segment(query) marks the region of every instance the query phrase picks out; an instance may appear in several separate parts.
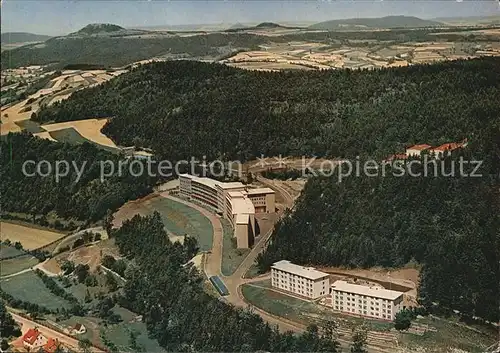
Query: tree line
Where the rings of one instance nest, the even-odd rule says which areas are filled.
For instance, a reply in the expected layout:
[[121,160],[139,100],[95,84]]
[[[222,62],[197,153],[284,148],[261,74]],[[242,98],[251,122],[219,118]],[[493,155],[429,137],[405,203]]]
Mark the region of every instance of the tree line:
[[334,352],[338,351],[338,344],[333,337],[327,337],[325,333],[320,333],[317,326],[312,326],[303,334],[295,336],[291,332],[283,333],[263,322],[259,316],[247,310],[237,309],[207,294],[203,289],[203,278],[196,268],[186,262],[196,254],[191,246],[170,242],[158,212],[146,217],[136,216],[123,224],[121,228],[112,232],[121,253],[128,258],[133,259],[134,266],[127,271],[127,281],[124,286],[122,298],[118,298],[118,303],[134,312],[142,314],[151,337],[157,339],[160,345],[168,351],[255,351],[259,350],[280,352],[291,351],[323,351]]
[[45,41],[43,46],[36,44],[29,45],[2,52],[1,57],[1,70],[32,65],[50,65],[56,68],[62,68],[67,65],[77,65],[77,67],[111,67],[124,66],[137,61],[161,56],[200,57],[224,58],[227,53],[243,49],[248,50],[260,50],[259,45],[269,45],[275,43],[285,43],[296,41],[317,42],[330,45],[348,44],[353,41],[352,46],[373,46],[373,40],[383,41],[386,45],[409,42],[434,41],[439,40],[465,42],[495,41],[494,36],[489,36],[483,33],[470,33],[466,36],[456,32],[467,29],[450,28],[452,29],[395,29],[388,31],[346,31],[302,32],[272,37],[272,42],[268,36],[246,33],[241,30],[230,30],[223,32],[204,34],[182,37],[175,35],[162,38],[146,38],[121,36],[71,37],[56,37]]
[[185,61],[157,63],[142,66],[101,85],[74,93],[69,99],[46,108],[33,115],[33,119],[39,122],[79,120],[91,117],[113,117],[102,130],[120,145],[133,145],[152,148],[159,157],[173,160],[188,159],[192,156],[246,161],[261,156],[293,155],[297,156],[354,157],[360,155],[380,157],[402,150],[409,144],[422,143],[437,145],[481,134],[497,120],[500,113],[498,102],[500,75],[499,57],[406,67],[365,71],[342,70],[283,72],[252,72],[215,64]]
[[[124,168],[121,176],[117,174],[102,181],[100,172],[101,162],[108,160],[116,166],[123,157],[100,150],[88,143],[76,146],[67,144],[53,142],[35,137],[26,133],[8,134],[0,143],[1,155],[0,175],[2,179],[0,188],[3,204],[3,212],[18,212],[30,214],[34,218],[54,212],[61,218],[93,222],[102,219],[109,210],[115,210],[127,201],[143,196],[151,192],[155,181],[144,173],[136,177],[131,174],[129,168]],[[56,161],[65,161],[76,164],[83,171],[79,179],[75,168],[69,168],[68,174],[57,182],[53,173],[45,177],[35,172],[35,166],[27,168],[29,173],[35,173],[34,177],[23,174],[23,165],[28,159],[36,162],[47,161],[54,168]],[[48,168],[45,163],[42,173],[48,172]]]
[[[457,309],[465,320],[477,317],[494,322],[499,320],[499,294],[500,273],[498,262],[500,255],[500,183],[497,175],[491,175],[484,169],[482,177],[443,176],[434,174],[434,168],[429,168],[429,176],[413,177],[409,175],[398,177],[389,172],[386,176],[371,177],[364,175],[347,177],[339,183],[336,177],[317,177],[309,179],[293,211],[278,222],[267,249],[257,258],[261,272],[267,271],[273,262],[285,259],[304,265],[343,266],[352,268],[380,266],[388,268],[396,268],[412,263],[421,264],[420,283],[418,300],[429,312],[447,315]],[[448,173],[460,157],[469,160],[481,157],[473,145],[456,155],[447,157],[445,161],[445,169]],[[416,171],[424,172],[422,164]]]

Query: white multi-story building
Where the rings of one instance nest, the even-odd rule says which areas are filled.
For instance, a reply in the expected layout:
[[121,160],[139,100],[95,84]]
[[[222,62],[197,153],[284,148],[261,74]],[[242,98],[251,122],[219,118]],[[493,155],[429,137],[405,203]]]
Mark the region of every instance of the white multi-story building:
[[360,316],[384,320],[393,321],[397,312],[403,309],[403,292],[388,290],[380,287],[363,285],[350,283],[342,280],[338,280],[333,283],[331,287],[332,306],[334,310]]
[[432,146],[425,144],[420,144],[418,145],[414,145],[407,148],[406,149],[406,153],[405,153],[407,157],[414,156],[421,156],[422,152],[426,151],[427,150],[432,147]]
[[181,174],[179,177],[179,194],[184,197],[202,204],[210,208],[215,212],[221,214],[224,218],[228,220],[234,230],[238,248],[250,248],[253,242],[255,235],[255,213],[262,212],[274,212],[275,204],[275,192],[269,188],[249,189],[243,184],[239,182],[222,182],[204,177],[198,177],[187,174]]
[[270,213],[275,212],[275,193],[273,189],[267,188],[259,188],[257,189],[247,189],[246,192],[248,196],[254,205],[256,213]]
[[272,286],[276,288],[296,294],[307,298],[314,299],[327,295],[329,292],[329,275],[310,267],[305,267],[291,263],[290,261],[282,260],[281,261],[274,263],[271,268]]

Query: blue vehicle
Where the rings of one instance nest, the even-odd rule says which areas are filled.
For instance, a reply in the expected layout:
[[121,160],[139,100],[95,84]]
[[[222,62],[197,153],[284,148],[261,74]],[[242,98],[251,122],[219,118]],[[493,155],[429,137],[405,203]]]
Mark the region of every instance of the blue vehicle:
[[222,281],[218,276],[211,276],[209,279],[210,281],[217,290],[221,296],[225,296],[229,295],[229,292],[227,288]]

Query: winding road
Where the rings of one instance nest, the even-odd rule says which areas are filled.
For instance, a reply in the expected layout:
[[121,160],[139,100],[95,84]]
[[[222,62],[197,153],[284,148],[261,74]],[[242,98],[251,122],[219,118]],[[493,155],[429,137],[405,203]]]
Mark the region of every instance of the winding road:
[[[213,239],[213,246],[211,252],[207,253],[203,265],[203,269],[207,277],[218,276],[222,279],[230,294],[224,298],[229,303],[236,307],[247,308],[256,313],[260,316],[272,326],[277,326],[281,332],[290,331],[297,333],[305,331],[306,327],[301,324],[269,313],[247,302],[242,293],[241,289],[243,284],[261,281],[269,277],[269,275],[261,276],[249,279],[244,277],[250,268],[254,263],[257,255],[263,251],[267,243],[273,232],[274,226],[259,239],[250,252],[232,275],[226,276],[222,274],[223,235],[223,228],[219,217],[202,207],[184,200],[175,197],[168,194],[168,192],[163,192],[162,196],[167,197],[187,205],[199,211],[211,221],[214,230]],[[295,199],[288,191],[273,181],[257,175],[257,180],[281,195],[284,201],[284,209],[278,210],[278,216],[282,217],[286,208],[293,209]],[[393,349],[386,349],[368,344],[366,350],[370,353],[384,353],[393,352]],[[345,339],[337,338],[343,348],[348,348],[351,342]]]

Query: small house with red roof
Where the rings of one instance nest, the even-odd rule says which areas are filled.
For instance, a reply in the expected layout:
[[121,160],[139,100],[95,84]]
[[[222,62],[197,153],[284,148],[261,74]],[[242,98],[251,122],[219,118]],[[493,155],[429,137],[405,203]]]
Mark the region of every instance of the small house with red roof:
[[60,344],[58,340],[57,339],[49,338],[48,342],[43,346],[43,351],[46,353],[55,353]]
[[24,335],[22,339],[23,343],[23,344],[26,348],[31,349],[39,347],[42,347],[46,342],[47,344],[47,339],[35,328],[30,328]]
[[464,142],[456,143],[457,142],[447,143],[431,149],[430,148],[429,152],[434,154],[436,158],[439,158],[440,156],[444,156],[466,146],[467,142],[467,140],[462,141]]
[[407,148],[406,149],[406,156],[421,156],[422,152],[427,150],[433,147],[427,144],[417,144],[419,145],[414,145]]

